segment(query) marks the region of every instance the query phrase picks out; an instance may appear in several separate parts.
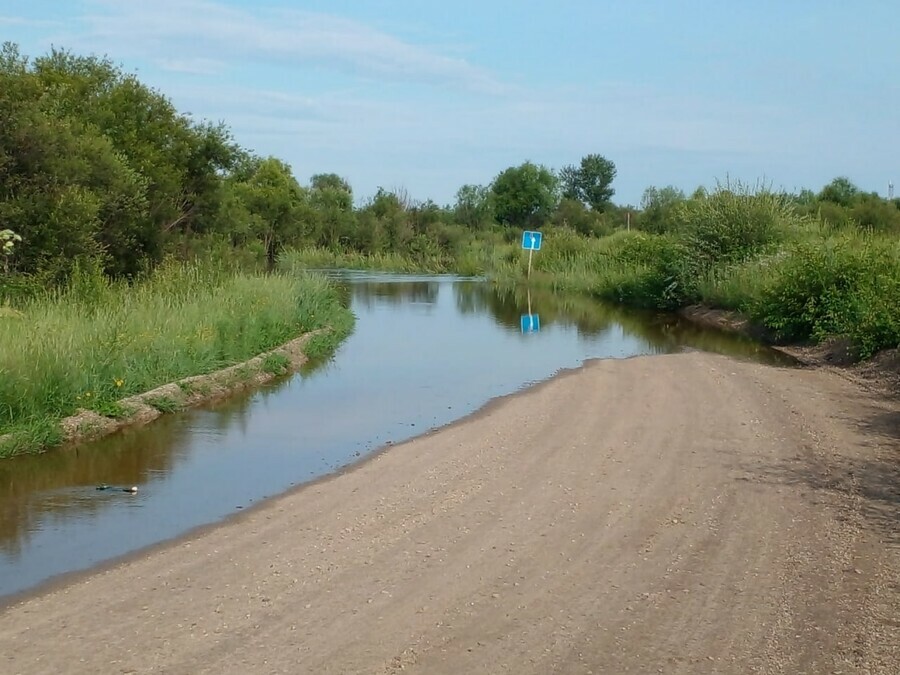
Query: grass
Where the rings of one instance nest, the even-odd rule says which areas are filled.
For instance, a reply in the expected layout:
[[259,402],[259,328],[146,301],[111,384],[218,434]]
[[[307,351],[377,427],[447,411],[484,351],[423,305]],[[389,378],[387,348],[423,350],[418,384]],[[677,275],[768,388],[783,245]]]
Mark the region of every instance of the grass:
[[286,374],[290,367],[290,360],[286,355],[275,353],[271,353],[266,356],[262,365],[262,370],[265,372],[276,376]]
[[0,318],[0,436],[14,432],[19,439],[0,448],[0,456],[35,450],[58,442],[58,433],[49,431],[56,422],[82,408],[113,416],[123,414],[119,400],[192,375],[205,374],[245,360],[280,345],[307,331],[331,327],[314,338],[312,348],[318,355],[333,349],[352,329],[353,318],[334,288],[322,276],[280,273],[269,275],[237,273],[195,264],[169,264],[146,279],[131,285],[109,282],[94,267],[77,271],[70,286],[63,291],[41,294],[16,307],[17,314]]
[[354,251],[335,251],[323,248],[286,249],[279,257],[278,265],[281,270],[290,273],[301,270],[334,269],[368,270],[384,272],[430,274],[451,273],[469,277],[493,275],[499,270],[505,270],[521,258],[521,250],[518,244],[506,241],[502,233],[487,231],[477,234],[471,233],[459,238],[449,248],[416,254],[391,252],[362,253]]
[[168,396],[161,395],[159,396],[147,397],[145,400],[147,404],[164,414],[177,412],[182,409],[181,404],[173,398]]
[[[600,239],[589,239],[562,228],[545,231],[545,250],[535,255],[531,284],[571,292],[582,292],[609,301],[640,308],[671,310],[695,303],[741,312],[783,341],[821,341],[833,337],[849,337],[858,357],[867,358],[882,349],[900,347],[900,243],[895,238],[850,226],[836,227],[809,217],[796,215],[782,197],[763,191],[757,193],[723,188],[709,196],[681,204],[667,233],[620,232]],[[526,273],[524,257],[512,257],[496,266],[494,280],[504,286],[521,282]]]
[[443,257],[416,258],[395,253],[361,253],[353,251],[335,252],[329,249],[313,247],[300,249],[288,249],[279,256],[279,269],[289,273],[303,270],[330,269],[373,270],[398,273],[440,273],[452,271],[452,261]]

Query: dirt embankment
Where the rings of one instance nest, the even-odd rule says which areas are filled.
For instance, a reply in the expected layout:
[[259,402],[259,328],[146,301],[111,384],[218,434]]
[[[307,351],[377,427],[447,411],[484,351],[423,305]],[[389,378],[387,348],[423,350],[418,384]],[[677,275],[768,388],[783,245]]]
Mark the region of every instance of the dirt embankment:
[[699,353],[596,363],[494,404],[468,420],[393,448],[345,473],[271,501],[241,518],[10,606],[0,614],[0,670],[10,673],[384,673],[402,670],[425,673],[900,673],[900,407],[828,372],[770,367]]
[[[166,384],[144,393],[124,398],[119,401],[123,414],[116,417],[108,417],[91,410],[81,409],[74,414],[60,421],[64,446],[71,446],[106,436],[126,427],[143,425],[153,421],[166,412],[181,410],[225,397],[242,389],[260,386],[282,375],[298,370],[307,360],[304,347],[312,337],[323,331],[317,330],[303,335],[275,349],[238,364],[208,374],[188,377],[173,383]],[[0,436],[0,445],[8,437]]]
[[867,361],[859,362],[848,340],[837,338],[816,345],[777,344],[774,335],[763,327],[750,321],[747,317],[737,312],[694,305],[679,309],[679,315],[702,326],[730,332],[743,334],[770,345],[805,365],[829,369],[862,385],[889,396],[900,396],[900,348],[884,350]]

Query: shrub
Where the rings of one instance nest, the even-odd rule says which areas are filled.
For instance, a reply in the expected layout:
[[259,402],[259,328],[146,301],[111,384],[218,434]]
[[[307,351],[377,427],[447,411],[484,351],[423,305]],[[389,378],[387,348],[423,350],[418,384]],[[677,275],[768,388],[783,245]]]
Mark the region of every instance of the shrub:
[[763,288],[761,295],[750,307],[751,314],[783,339],[791,340],[822,339],[837,335],[848,336],[863,359],[881,349],[900,345],[900,253],[897,244],[885,238],[856,234],[845,234],[839,237],[799,243],[792,247],[778,266],[772,278]]
[[797,218],[789,201],[783,196],[766,191],[752,192],[738,184],[733,190],[730,186],[719,188],[710,195],[679,203],[673,209],[673,218],[676,230],[682,233],[683,241],[689,255],[689,260],[697,273],[704,273],[717,264],[742,262],[764,252],[781,239],[790,222]]
[[692,297],[694,292],[684,273],[684,249],[676,237],[653,235],[637,232],[620,232],[609,237],[602,239],[580,258],[578,266],[570,268],[566,285],[562,287],[568,290],[589,290],[592,294],[612,301],[644,308],[670,309],[682,305]]

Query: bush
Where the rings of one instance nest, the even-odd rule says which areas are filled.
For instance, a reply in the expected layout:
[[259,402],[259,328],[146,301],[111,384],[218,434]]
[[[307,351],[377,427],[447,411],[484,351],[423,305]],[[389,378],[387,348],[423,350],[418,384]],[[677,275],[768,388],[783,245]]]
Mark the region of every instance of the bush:
[[743,262],[768,250],[783,237],[790,224],[797,218],[790,203],[784,196],[765,191],[754,193],[739,185],[735,189],[719,187],[713,194],[679,203],[673,209],[674,229],[682,233],[683,241],[689,255],[689,259],[696,272],[702,274],[718,264]]
[[779,264],[773,277],[763,288],[761,295],[750,307],[752,316],[774,331],[778,337],[788,340],[819,340],[838,335],[850,337],[861,358],[867,358],[880,349],[900,346],[900,251],[897,244],[885,238],[856,234],[846,234],[839,237],[799,243],[792,248]]

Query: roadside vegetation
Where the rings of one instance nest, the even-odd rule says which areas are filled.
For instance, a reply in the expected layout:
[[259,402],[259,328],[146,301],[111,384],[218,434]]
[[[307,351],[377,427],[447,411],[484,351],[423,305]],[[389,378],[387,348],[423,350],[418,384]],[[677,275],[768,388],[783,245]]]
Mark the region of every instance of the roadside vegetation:
[[[194,264],[171,263],[157,270],[151,277],[132,284],[111,281],[95,268],[76,268],[66,289],[46,291],[22,304],[15,315],[0,322],[0,435],[16,434],[0,447],[0,455],[35,450],[59,440],[59,420],[84,408],[112,418],[123,414],[119,400],[189,376],[209,373],[239,363],[283,344],[304,333],[329,327],[309,349],[313,357],[332,349],[351,330],[352,318],[334,289],[322,277],[303,275],[264,275],[230,271]],[[264,366],[282,371],[285,365],[272,356]],[[154,407],[165,408],[165,400]]]
[[[544,249],[535,258],[530,284],[648,309],[671,310],[694,304],[739,311],[783,341],[819,341],[838,336],[849,340],[860,359],[900,343],[900,201],[861,191],[847,178],[837,178],[817,192],[781,193],[767,187],[728,183],[687,196],[676,187],[648,187],[639,206],[614,204],[615,163],[595,152],[556,170],[529,161],[501,170],[488,185],[462,185],[449,205],[415,199],[401,189],[360,198],[344,177],[318,172],[303,185],[284,161],[242,148],[224,125],[199,122],[178,112],[167,98],[107,60],[58,50],[31,60],[10,43],[0,49],[0,251],[0,434],[26,430],[24,450],[51,444],[59,433],[56,421],[80,407],[116,417],[118,399],[185,376],[203,373],[253,356],[309,330],[331,325],[308,349],[325,351],[348,331],[352,319],[329,284],[306,273],[309,269],[348,268],[420,273],[452,272],[514,287],[525,282],[526,264],[519,240],[524,229],[544,230]],[[264,367],[278,373],[285,366],[274,356]],[[174,404],[161,399],[155,407],[170,409]]]
[[[767,330],[773,339],[785,342],[817,342],[836,337],[848,338],[858,358],[867,358],[882,349],[900,347],[900,216],[900,208],[890,203],[884,220],[863,226],[853,219],[830,222],[821,213],[834,213],[834,206],[825,200],[822,211],[797,203],[796,197],[741,185],[727,185],[674,202],[665,218],[644,230],[639,218],[635,230],[593,240],[580,238],[568,230],[546,235],[554,243],[537,259],[535,281],[561,290],[587,292],[599,298],[636,307],[669,310],[695,304],[740,312]],[[521,269],[507,271],[506,279],[521,277]]]

